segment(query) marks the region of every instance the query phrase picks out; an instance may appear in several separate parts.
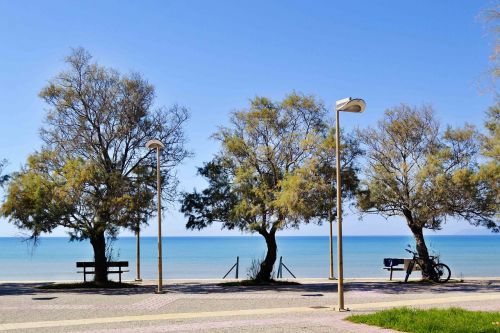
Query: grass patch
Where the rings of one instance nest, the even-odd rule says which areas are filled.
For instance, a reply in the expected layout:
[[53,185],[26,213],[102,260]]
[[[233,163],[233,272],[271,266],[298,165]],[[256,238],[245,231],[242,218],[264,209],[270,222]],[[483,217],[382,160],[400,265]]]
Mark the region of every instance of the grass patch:
[[104,285],[98,285],[94,281],[90,282],[66,283],[55,283],[43,285],[36,288],[45,290],[72,289],[111,289],[132,288],[136,288],[139,286],[135,284],[114,282],[115,281],[110,281]]
[[292,285],[300,285],[300,283],[292,281],[284,281],[272,280],[268,282],[258,282],[254,280],[243,280],[241,281],[235,281],[219,283],[218,285],[221,286],[271,286]]
[[348,317],[345,319],[355,323],[360,323],[392,329],[404,332],[419,333],[468,333],[472,332],[493,333],[500,333],[500,312],[485,312],[464,310],[459,308],[439,309],[423,309],[395,308],[370,314],[354,315]]

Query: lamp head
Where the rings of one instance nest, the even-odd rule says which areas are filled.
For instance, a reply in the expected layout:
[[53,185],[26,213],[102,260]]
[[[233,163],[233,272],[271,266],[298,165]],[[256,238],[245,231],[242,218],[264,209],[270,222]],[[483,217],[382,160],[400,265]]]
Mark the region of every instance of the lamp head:
[[359,98],[353,98],[349,97],[336,101],[336,110],[338,111],[351,112],[360,113],[364,111],[366,106],[366,104],[364,100]]
[[146,147],[149,149],[157,149],[157,148],[161,149],[165,147],[163,143],[161,141],[154,139],[152,140],[151,140],[146,143]]

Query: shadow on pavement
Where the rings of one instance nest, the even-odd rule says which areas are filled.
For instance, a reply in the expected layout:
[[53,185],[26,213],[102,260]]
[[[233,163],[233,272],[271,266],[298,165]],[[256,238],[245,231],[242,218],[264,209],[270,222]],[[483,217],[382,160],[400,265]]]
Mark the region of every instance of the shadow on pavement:
[[[398,282],[345,282],[345,292],[375,292],[383,294],[428,293],[433,293],[437,294],[451,292],[481,293],[500,292],[500,281],[481,281],[454,282],[443,284],[438,284],[419,282],[402,283]],[[246,286],[224,286],[213,283],[179,283],[172,285],[165,285],[164,289],[166,293],[183,294],[239,293],[250,293],[267,291],[308,293],[317,294],[337,291],[337,284],[335,280],[330,283],[304,283],[300,285]],[[38,286],[46,285],[46,283],[0,283],[0,296],[27,295],[39,295],[63,293],[68,294],[85,294],[120,295],[153,294],[156,289],[154,285],[139,286],[134,288],[106,289],[37,289]]]

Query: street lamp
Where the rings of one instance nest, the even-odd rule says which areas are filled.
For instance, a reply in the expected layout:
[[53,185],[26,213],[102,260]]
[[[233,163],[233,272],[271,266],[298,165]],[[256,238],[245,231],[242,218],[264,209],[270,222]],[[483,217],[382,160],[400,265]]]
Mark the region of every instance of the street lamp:
[[334,271],[334,267],[333,248],[333,223],[331,215],[332,214],[331,209],[328,213],[329,227],[329,252],[330,256],[329,261],[330,259],[329,272],[329,279],[331,280],[335,280]]
[[137,223],[136,238],[136,277],[135,281],[137,282],[141,282],[142,280],[140,272],[140,222]]
[[337,203],[337,218],[338,224],[337,243],[338,247],[337,251],[338,261],[338,310],[341,311],[345,310],[344,305],[343,274],[343,263],[342,240],[342,213],[341,190],[340,156],[340,137],[339,114],[341,111],[346,112],[362,113],[367,105],[363,99],[353,98],[349,97],[336,101],[336,163]]
[[146,143],[146,147],[149,149],[156,149],[157,161],[157,207],[158,229],[158,286],[157,293],[162,293],[162,250],[161,227],[161,189],[160,166],[160,150],[165,147],[161,141],[157,140],[151,140]]

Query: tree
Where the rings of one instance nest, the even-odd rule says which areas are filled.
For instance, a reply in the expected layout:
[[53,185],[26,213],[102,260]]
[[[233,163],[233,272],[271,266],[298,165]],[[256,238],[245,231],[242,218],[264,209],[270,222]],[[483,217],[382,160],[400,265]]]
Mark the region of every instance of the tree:
[[485,122],[485,127],[488,134],[480,136],[482,140],[481,151],[483,158],[483,162],[480,167],[480,176],[482,180],[488,183],[495,197],[495,201],[493,203],[491,209],[496,211],[496,220],[499,221],[500,190],[500,105],[498,102],[495,106],[490,107],[487,113],[487,118]]
[[[328,222],[332,235],[333,223],[337,217],[336,196],[337,188],[336,184],[335,127],[330,125],[325,137],[319,141],[315,156],[308,161],[292,175],[286,178],[282,184],[282,193],[280,197],[280,203],[293,215],[298,219],[315,219]],[[354,198],[359,186],[357,159],[363,154],[356,137],[351,134],[347,135],[341,134],[341,164],[342,186],[341,193],[343,202]],[[334,277],[333,262],[333,236],[330,240],[330,278]]]
[[419,108],[402,105],[386,111],[383,119],[379,122],[377,127],[359,131],[359,135],[368,152],[368,160],[364,192],[360,192],[358,199],[358,206],[364,213],[375,213],[387,216],[403,216],[415,239],[417,252],[423,260],[423,276],[434,278],[434,274],[423,234],[423,228],[434,230],[439,229],[448,217],[465,220],[474,225],[482,225],[497,231],[500,226],[493,220],[496,211],[495,194],[488,182],[481,177],[476,159],[479,149],[478,134],[472,126],[455,129],[448,127],[445,131],[441,132],[431,107],[425,106]]
[[7,190],[7,199],[1,209],[2,214],[18,227],[29,230],[34,238],[43,233],[50,233],[55,228],[61,226],[67,228],[72,240],[89,239],[94,251],[96,284],[107,283],[106,254],[106,237],[116,237],[120,229],[136,229],[139,223],[145,223],[154,210],[155,175],[153,170],[157,159],[144,146],[149,139],[155,138],[161,140],[166,146],[161,155],[162,195],[171,202],[177,184],[174,169],[188,154],[184,147],[185,138],[182,127],[188,117],[187,110],[179,107],[153,109],[154,88],[138,74],[122,75],[117,71],[91,62],[91,57],[84,49],[76,49],[66,59],[69,69],[59,74],[41,91],[40,96],[49,106],[41,136],[44,143],[42,150],[30,156],[25,167],[13,176]]
[[[279,203],[288,210],[289,214],[297,214],[296,219],[319,219],[332,223],[337,216],[336,207],[336,197],[335,128],[330,125],[324,136],[318,139],[314,156],[306,161],[295,173],[291,174],[282,181],[282,189],[279,199]],[[352,199],[357,192],[359,184],[357,160],[363,153],[355,136],[351,134],[347,135],[341,134],[341,153],[342,195],[343,199]]]
[[482,11],[481,17],[487,25],[487,26],[491,31],[495,38],[494,43],[493,51],[490,57],[491,62],[492,60],[493,66],[491,72],[493,79],[495,85],[497,79],[500,75],[500,67],[499,63],[500,57],[500,40],[498,34],[500,31],[500,24],[499,26],[500,18],[500,4],[496,4],[493,8],[487,9]]
[[256,277],[258,282],[266,282],[270,280],[277,255],[276,233],[280,230],[288,228],[298,228],[301,223],[321,222],[326,214],[325,205],[319,201],[327,195],[324,185],[312,184],[320,178],[318,171],[331,172],[326,166],[327,161],[331,160],[331,134],[325,120],[326,110],[322,103],[310,96],[293,93],[280,102],[274,102],[264,97],[257,97],[252,100],[248,110],[234,112],[230,119],[230,127],[223,128],[214,136],[221,144],[221,152],[197,171],[208,181],[208,187],[200,192],[184,193],[181,210],[189,220],[185,226],[189,229],[202,229],[215,222],[222,222],[222,228],[239,230],[262,235],[266,242],[267,252]]
[[489,182],[491,187],[496,194],[495,208],[497,212],[496,216],[497,222],[499,219],[498,206],[500,202],[500,124],[500,109],[499,96],[496,87],[497,80],[500,75],[499,57],[500,51],[500,40],[499,36],[500,28],[500,5],[496,4],[494,8],[488,9],[482,12],[482,17],[488,25],[495,38],[493,52],[490,57],[493,67],[491,71],[493,79],[493,91],[496,101],[496,105],[490,107],[486,114],[485,127],[487,131],[487,135],[482,135],[482,144],[481,151],[482,155],[485,160],[481,166],[481,176],[484,180]]
[[3,159],[5,160],[0,160],[0,188],[9,178],[9,176],[7,175],[3,175],[3,172],[7,163],[7,160]]

